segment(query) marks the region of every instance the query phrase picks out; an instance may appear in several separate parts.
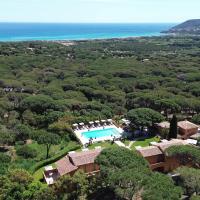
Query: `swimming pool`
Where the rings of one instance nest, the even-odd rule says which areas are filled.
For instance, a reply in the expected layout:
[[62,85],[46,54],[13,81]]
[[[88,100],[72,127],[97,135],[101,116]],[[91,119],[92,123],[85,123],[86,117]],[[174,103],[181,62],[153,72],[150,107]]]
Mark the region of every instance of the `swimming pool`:
[[113,136],[118,137],[120,136],[120,132],[115,128],[105,128],[107,129],[96,130],[84,132],[81,133],[83,137],[84,136],[87,139],[93,138],[91,139],[96,139],[100,138]]

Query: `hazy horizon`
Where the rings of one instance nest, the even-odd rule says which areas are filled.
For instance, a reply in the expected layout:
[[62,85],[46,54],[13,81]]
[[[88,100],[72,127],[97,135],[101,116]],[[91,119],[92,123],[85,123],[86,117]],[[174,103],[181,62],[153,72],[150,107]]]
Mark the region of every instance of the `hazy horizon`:
[[166,1],[154,0],[83,0],[42,0],[44,1],[36,0],[8,0],[0,2],[1,9],[3,8],[0,13],[0,22],[5,23],[9,22],[22,23],[179,23],[191,19],[196,19],[200,18],[199,10],[200,4],[200,0],[170,0]]
[[32,24],[30,23],[35,24],[33,23],[42,24],[173,24],[182,23],[180,22],[45,22],[39,21],[41,22],[37,21],[39,22],[35,21],[36,22],[32,21],[34,22],[29,21],[31,22],[27,21],[26,22],[20,21],[7,21],[9,22],[4,21],[0,21],[0,23],[22,23],[26,24],[24,23]]

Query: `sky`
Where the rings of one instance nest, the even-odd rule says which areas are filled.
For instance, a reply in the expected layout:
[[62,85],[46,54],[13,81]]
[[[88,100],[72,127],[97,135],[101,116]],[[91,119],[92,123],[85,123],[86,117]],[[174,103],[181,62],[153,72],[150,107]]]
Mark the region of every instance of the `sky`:
[[182,22],[189,19],[200,19],[200,13],[199,11],[200,7],[200,0],[0,0],[0,22],[58,22],[62,23],[64,22],[89,23],[87,22],[95,23],[99,22],[108,23],[138,23],[153,22],[157,23],[162,22]]

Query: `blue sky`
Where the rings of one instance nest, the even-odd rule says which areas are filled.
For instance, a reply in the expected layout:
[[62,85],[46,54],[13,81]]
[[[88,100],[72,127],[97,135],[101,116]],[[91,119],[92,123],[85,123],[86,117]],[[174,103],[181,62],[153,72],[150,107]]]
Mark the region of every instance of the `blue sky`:
[[0,22],[120,22],[129,22],[127,23],[136,22],[180,22],[184,21],[188,19],[193,19],[200,18],[200,0],[0,0]]

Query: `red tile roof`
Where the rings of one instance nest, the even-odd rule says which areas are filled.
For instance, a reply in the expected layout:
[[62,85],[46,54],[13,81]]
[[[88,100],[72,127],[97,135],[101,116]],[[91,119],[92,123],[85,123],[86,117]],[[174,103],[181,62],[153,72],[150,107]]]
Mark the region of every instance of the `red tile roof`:
[[137,150],[143,157],[149,157],[163,154],[159,148],[155,146],[151,146],[147,147],[144,147]]
[[162,152],[163,150],[163,152],[168,148],[172,146],[183,145],[185,145],[184,141],[176,139],[172,140],[171,141],[158,143],[153,146],[155,146],[159,147]]
[[56,162],[57,169],[59,173],[61,176],[74,171],[78,169],[78,167],[74,166],[70,161],[68,156],[65,156],[65,157]]
[[101,150],[102,149],[97,149],[93,150],[89,150],[84,152],[80,152],[74,153],[68,155],[71,160],[75,166],[79,166],[87,164],[94,163],[95,160],[98,155],[100,154]]
[[182,121],[178,122],[178,127],[186,130],[192,129],[199,128],[197,125],[186,120],[184,121]]

